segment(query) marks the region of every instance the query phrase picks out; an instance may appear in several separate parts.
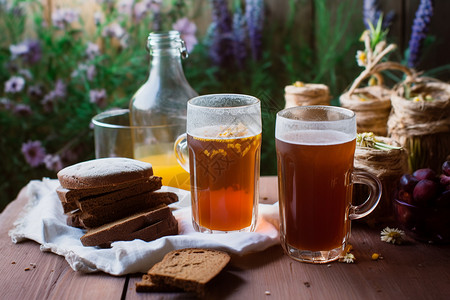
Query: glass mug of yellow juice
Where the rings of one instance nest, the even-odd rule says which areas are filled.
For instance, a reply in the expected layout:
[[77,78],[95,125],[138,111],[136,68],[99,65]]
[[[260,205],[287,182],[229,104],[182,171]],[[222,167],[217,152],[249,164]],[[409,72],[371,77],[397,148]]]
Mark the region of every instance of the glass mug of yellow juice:
[[258,200],[261,138],[261,124],[260,101],[256,98],[251,96],[234,94],[216,94],[196,97],[188,101],[187,116],[187,132],[179,137],[175,144],[175,152],[181,165],[190,173],[192,208],[192,222],[196,231],[214,233],[218,232],[253,231],[256,225]]
[[[180,134],[184,132],[186,120],[185,118],[175,119],[171,125],[153,126],[130,126],[129,115],[129,109],[119,109],[104,112],[97,115],[93,118],[96,158],[107,157],[124,157],[133,158],[151,163],[153,168],[154,175],[162,177],[162,181],[163,185],[189,190],[190,189],[189,174],[178,163],[173,148],[173,142]],[[138,139],[143,142],[137,143]]]

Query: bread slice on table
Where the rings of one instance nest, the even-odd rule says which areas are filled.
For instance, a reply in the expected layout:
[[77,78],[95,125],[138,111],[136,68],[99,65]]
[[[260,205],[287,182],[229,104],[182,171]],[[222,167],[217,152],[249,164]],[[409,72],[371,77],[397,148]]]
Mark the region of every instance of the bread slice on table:
[[154,265],[148,272],[151,282],[156,285],[169,286],[180,288],[187,292],[193,292],[202,297],[205,293],[205,287],[208,282],[221,272],[222,269],[227,265],[230,260],[230,256],[226,252],[208,249],[204,249],[186,248],[172,251],[165,255],[162,261]]
[[150,277],[148,274],[144,274],[141,281],[137,282],[136,282],[135,286],[137,292],[181,292],[184,291],[180,288],[175,287],[163,284],[156,284],[152,282]]
[[150,193],[145,193],[109,202],[101,203],[97,206],[92,207],[88,210],[81,210],[82,212],[79,216],[80,222],[87,228],[97,227],[102,225],[144,210],[149,210],[161,204],[165,204],[168,205],[177,201],[178,201],[178,197],[175,193],[155,191]]
[[57,176],[62,187],[68,189],[86,189],[108,187],[115,186],[144,178],[147,178],[153,175],[152,164],[137,160],[126,158],[101,158],[83,162],[64,168],[57,173]]
[[161,205],[148,211],[141,212],[101,226],[97,228],[90,229],[80,239],[84,246],[97,246],[106,247],[115,241],[127,241],[136,239],[140,239],[146,241],[151,241],[164,236],[178,234],[178,224],[167,205]]

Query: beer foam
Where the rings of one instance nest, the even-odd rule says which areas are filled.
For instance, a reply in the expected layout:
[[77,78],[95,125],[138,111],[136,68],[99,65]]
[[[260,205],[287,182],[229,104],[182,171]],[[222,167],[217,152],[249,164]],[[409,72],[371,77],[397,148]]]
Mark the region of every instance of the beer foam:
[[241,123],[235,125],[215,125],[198,128],[189,131],[188,134],[194,137],[199,138],[229,139],[244,138],[251,137],[257,134],[261,133],[261,129],[257,132],[252,130]]
[[301,130],[299,131],[293,131],[282,133],[277,137],[277,139],[284,142],[293,144],[306,145],[332,145],[345,143],[351,141],[355,139],[352,135],[338,131],[332,130]]

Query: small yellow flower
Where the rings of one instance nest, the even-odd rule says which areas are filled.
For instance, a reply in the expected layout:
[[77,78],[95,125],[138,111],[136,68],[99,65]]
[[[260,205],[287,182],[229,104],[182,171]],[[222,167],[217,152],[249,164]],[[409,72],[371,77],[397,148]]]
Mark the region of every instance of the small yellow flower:
[[401,244],[404,240],[405,235],[404,231],[396,228],[392,228],[386,227],[381,232],[381,241],[394,244]]
[[296,87],[304,87],[305,86],[303,82],[299,81],[296,81],[293,85]]
[[380,257],[378,253],[373,253],[371,257],[372,260],[378,260],[379,256]]
[[366,66],[367,62],[367,56],[365,52],[360,50],[358,50],[356,55],[356,59],[358,66],[362,66],[360,67]]
[[376,86],[377,84],[377,80],[376,78],[372,76],[369,80],[368,83],[369,86]]
[[413,98],[414,103],[415,102],[419,102],[424,100],[420,97],[418,96],[417,96]]

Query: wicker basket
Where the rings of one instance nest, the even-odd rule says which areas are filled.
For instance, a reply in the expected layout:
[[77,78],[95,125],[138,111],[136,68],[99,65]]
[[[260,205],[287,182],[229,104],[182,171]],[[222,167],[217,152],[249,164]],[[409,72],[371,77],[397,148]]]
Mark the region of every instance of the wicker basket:
[[[375,175],[379,178],[382,183],[382,195],[379,203],[373,212],[361,220],[371,225],[384,224],[388,224],[394,221],[393,203],[395,192],[398,186],[399,180],[402,175],[408,172],[407,153],[404,148],[387,150],[381,150],[365,147],[356,146],[354,164],[355,168],[362,169]],[[355,194],[355,201],[362,203],[367,197],[368,191],[364,185],[356,185],[354,190]],[[391,138],[376,136],[376,139],[386,144],[397,146],[401,145]]]
[[450,85],[442,82],[420,82],[411,87],[411,92],[416,93],[423,93],[432,97],[433,101],[415,101],[404,98],[405,91],[402,84],[391,97],[393,109],[388,121],[388,135],[394,139],[407,149],[409,165],[411,171],[421,168],[431,168],[439,172],[442,164],[450,153]]
[[321,84],[304,84],[304,86],[298,86],[290,85],[285,87],[285,99],[286,103],[285,108],[293,107],[297,106],[316,105],[329,105],[331,97],[329,92],[329,88],[325,85]]
[[341,106],[354,111],[356,115],[357,127],[357,132],[372,132],[376,135],[385,136],[387,135],[387,123],[391,108],[391,102],[390,98],[391,94],[391,90],[381,86],[369,86],[367,87],[355,89],[353,93],[347,92],[341,95],[339,99]]

